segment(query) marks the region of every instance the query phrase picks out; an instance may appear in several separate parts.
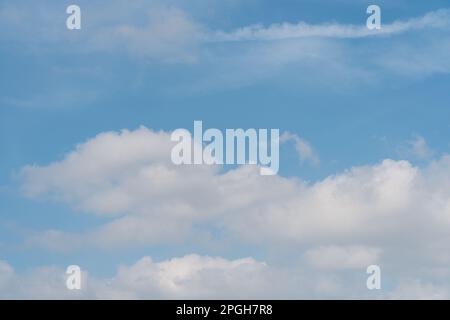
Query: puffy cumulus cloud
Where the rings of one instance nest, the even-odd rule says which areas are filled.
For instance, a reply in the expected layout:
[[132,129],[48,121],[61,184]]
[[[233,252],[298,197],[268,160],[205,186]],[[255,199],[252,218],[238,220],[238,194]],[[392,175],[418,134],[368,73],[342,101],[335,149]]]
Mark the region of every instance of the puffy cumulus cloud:
[[[74,151],[67,155],[63,162],[57,162],[46,167],[28,166],[21,171],[27,182],[24,186],[24,191],[27,195],[32,196],[48,193],[55,197],[59,197],[81,209],[93,211],[103,215],[117,214],[129,208],[130,203],[126,193],[121,193],[118,188],[131,176],[152,181],[165,180],[170,177],[170,172],[162,170],[161,165],[170,161],[171,144],[169,142],[169,136],[165,133],[156,133],[143,128],[130,132],[125,130],[118,134],[113,132],[102,133],[85,143],[78,145]],[[141,171],[148,164],[152,164],[155,171]],[[90,197],[96,190],[103,190],[107,192]],[[161,185],[153,191],[161,190],[165,187]],[[161,179],[151,179],[159,174]],[[142,192],[146,189],[141,186]]]
[[189,255],[179,258],[175,258],[160,262],[154,262],[150,257],[144,257],[132,266],[124,266],[120,267],[115,277],[106,285],[100,285],[96,293],[97,297],[108,298],[126,297],[131,298],[228,298],[260,297],[269,295],[272,285],[273,277],[269,268],[265,263],[249,258],[234,260],[195,255]]
[[120,133],[104,133],[80,145],[61,162],[57,162],[46,167],[30,166],[23,168],[21,175],[24,180],[23,189],[27,195],[33,197],[46,195],[51,198],[68,203],[80,210],[115,219],[93,232],[86,234],[77,242],[75,235],[63,234],[55,229],[47,232],[41,240],[54,246],[59,246],[64,243],[69,246],[76,241],[80,246],[84,243],[94,242],[99,245],[158,242],[163,238],[169,241],[189,233],[191,224],[214,213],[221,198],[220,181],[214,178],[217,168],[208,166],[178,167],[172,165],[170,158],[172,143],[168,133],[161,132],[157,133],[143,127],[131,132],[125,130]]
[[121,266],[113,278],[90,280],[89,293],[91,297],[106,299],[126,298],[131,299],[163,298],[168,299],[242,299],[293,298],[332,298],[339,297],[354,298],[383,297],[382,293],[371,294],[365,287],[365,274],[362,270],[363,278],[357,273],[336,272],[328,270],[324,272],[299,264],[294,264],[287,267],[256,260],[252,258],[245,258],[232,260],[219,257],[201,256],[193,254],[182,257],[156,262],[149,257],[144,257],[131,266]]
[[[435,282],[404,278],[392,285],[392,290],[370,291],[365,288],[366,275],[363,270],[338,270],[310,268],[306,266],[293,265],[288,268],[270,264],[250,258],[230,259],[193,254],[161,261],[155,261],[149,257],[143,257],[133,264],[119,266],[113,277],[93,276],[83,269],[81,290],[68,290],[66,284],[67,276],[64,269],[53,266],[46,266],[19,273],[4,262],[0,263],[0,271],[8,271],[2,276],[8,280],[0,282],[0,298],[5,299],[258,299],[272,299],[276,298],[291,299],[314,299],[335,298],[356,299],[373,298],[396,299],[444,299],[448,297],[448,288]],[[362,248],[330,249],[318,248],[327,256],[332,256],[331,250],[345,250],[347,255],[363,255]],[[361,260],[350,267],[352,268],[367,258],[351,258]]]
[[[64,269],[54,266],[46,266],[40,267],[20,273],[15,271],[14,268],[5,262],[0,261],[0,299],[78,299],[84,296],[85,292],[67,290],[66,285],[66,276]],[[88,274],[83,271],[82,274],[82,283],[87,284]]]
[[274,284],[275,276],[274,271],[263,262],[256,261],[252,258],[247,258],[232,260],[216,257],[193,255],[188,255],[183,257],[157,262],[148,257],[143,257],[134,264],[129,266],[119,266],[116,274],[110,278],[88,276],[87,272],[82,271],[82,283],[81,290],[68,290],[66,286],[67,276],[64,269],[50,266],[37,268],[23,273],[16,273],[13,268],[4,262],[0,262],[0,298],[7,299],[86,299],[135,299],[166,298],[170,299],[185,298],[199,299],[212,298],[230,298],[267,297],[274,294],[280,294],[274,291],[278,286]]
[[[450,223],[450,156],[444,156],[421,168],[406,161],[385,160],[373,165],[355,167],[310,184],[299,179],[276,176],[260,176],[257,166],[243,166],[226,171],[216,166],[175,166],[170,162],[171,145],[169,133],[157,132],[142,127],[133,131],[109,132],[103,133],[79,145],[61,160],[45,166],[32,165],[24,167],[20,174],[23,190],[30,197],[45,197],[68,204],[83,212],[102,216],[103,225],[77,231],[49,230],[29,238],[31,244],[59,250],[72,250],[82,248],[125,248],[153,245],[191,243],[198,245],[212,242],[234,244],[247,244],[269,250],[276,248],[289,252],[290,259],[288,271],[278,264],[277,258],[270,262],[278,278],[289,277],[279,295],[331,297],[352,297],[356,293],[365,295],[365,267],[370,264],[378,264],[392,276],[408,284],[408,279],[420,279],[433,285],[448,278]],[[251,260],[234,262],[189,256],[165,263],[155,262],[145,258],[134,266],[123,268],[139,275],[140,266],[169,278],[173,269],[185,270],[185,264],[193,267],[186,272],[194,277],[185,281],[194,287],[209,278],[203,274],[198,276],[195,267],[201,264],[229,267],[233,270],[246,270],[247,264],[265,270],[264,266]],[[134,290],[124,282],[139,282],[119,271],[115,284],[118,291],[105,288],[102,292],[114,296],[114,292],[131,297],[139,296],[140,289]],[[176,295],[170,289],[170,281],[155,289],[158,294],[165,296]],[[300,292],[291,287],[290,282],[309,289]],[[214,287],[199,288],[201,293],[212,292]],[[182,285],[178,285],[180,296],[185,292]]]
[[31,197],[47,197],[70,204],[77,209],[106,217],[110,221],[96,229],[83,231],[79,234],[69,234],[53,229],[32,240],[44,243],[56,243],[61,246],[80,243],[109,247],[166,242],[207,237],[209,228],[218,228],[228,235],[251,243],[262,244],[275,242],[305,244],[313,242],[350,244],[363,242],[370,245],[394,239],[406,241],[411,228],[419,228],[414,241],[449,235],[446,229],[450,221],[449,176],[450,157],[446,156],[422,170],[406,161],[385,160],[376,165],[357,167],[314,183],[307,183],[295,178],[276,176],[260,176],[256,166],[243,166],[223,173],[218,167],[198,165],[194,166],[174,166],[170,160],[171,143],[167,132],[155,132],[142,127],[134,131],[110,132],[101,134],[79,146],[62,160],[46,166],[26,166],[20,173],[24,192]]

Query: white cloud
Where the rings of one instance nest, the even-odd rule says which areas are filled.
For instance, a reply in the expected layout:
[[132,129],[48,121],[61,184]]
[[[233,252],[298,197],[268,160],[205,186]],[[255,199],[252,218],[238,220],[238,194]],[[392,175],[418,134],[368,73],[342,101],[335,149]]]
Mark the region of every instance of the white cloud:
[[409,150],[412,155],[417,158],[421,160],[425,160],[429,159],[434,155],[434,151],[429,147],[425,139],[421,136],[417,136],[415,139],[408,142],[409,146]]
[[155,58],[164,62],[195,62],[197,55],[196,51],[202,38],[203,28],[189,17],[185,12],[177,8],[158,5],[153,5],[149,8],[143,9],[146,13],[144,25],[136,25],[125,22],[115,26],[105,27],[101,27],[89,37],[90,46],[98,50],[122,50],[124,47],[129,53],[146,58]]
[[14,270],[9,264],[4,261],[0,260],[0,288],[3,288],[9,285],[11,280],[14,275]]
[[264,295],[271,287],[270,271],[266,264],[249,258],[234,260],[227,260],[222,258],[193,255],[188,255],[181,258],[175,258],[160,262],[155,262],[149,257],[142,258],[134,265],[120,267],[114,279],[106,286],[100,285],[96,296],[102,298],[115,298],[119,297],[138,298],[159,298],[184,299],[188,298],[199,299],[230,298],[256,297]]
[[[10,265],[4,262],[0,261],[0,299],[77,299],[82,298],[85,293],[78,291],[69,291],[66,287],[66,276],[64,269],[54,266],[48,266],[40,267],[21,273],[16,272]],[[84,285],[89,277],[85,271],[82,277]]]
[[127,266],[119,266],[116,274],[111,278],[88,276],[87,272],[83,269],[81,290],[67,290],[65,269],[52,266],[41,267],[22,273],[17,273],[6,263],[0,261],[0,299],[84,299],[88,298],[101,299],[193,299],[266,297],[280,292],[273,291],[278,287],[273,284],[274,278],[273,272],[265,263],[249,258],[230,260],[218,257],[201,256],[193,254],[158,262],[154,261],[149,257],[143,257],[133,265]]
[[61,161],[45,166],[27,166],[20,172],[24,191],[31,197],[50,197],[87,213],[104,216],[108,222],[97,228],[70,234],[55,230],[37,236],[31,242],[71,249],[74,243],[104,247],[121,247],[192,240],[201,241],[210,237],[209,228],[219,228],[225,235],[258,245],[265,245],[275,242],[290,244],[305,244],[313,242],[359,244],[372,245],[395,238],[404,242],[409,238],[410,228],[420,227],[413,241],[438,241],[436,234],[448,235],[446,228],[450,223],[450,206],[449,181],[444,178],[450,176],[450,156],[445,156],[422,170],[406,161],[385,160],[377,165],[358,167],[311,184],[292,178],[259,176],[256,166],[246,166],[225,172],[211,166],[174,166],[170,161],[170,141],[168,133],[151,131],[143,127],[134,131],[110,132],[101,134],[79,146]]
[[397,149],[398,156],[407,159],[423,161],[429,161],[436,157],[436,151],[430,147],[426,139],[419,135],[415,135],[414,137],[402,143]]
[[[23,169],[22,175],[32,177],[25,186],[25,193],[30,196],[55,192],[55,197],[61,196],[66,201],[85,210],[93,210],[102,215],[117,214],[130,207],[126,193],[118,193],[116,186],[121,186],[116,182],[125,182],[129,176],[136,176],[146,178],[153,182],[151,175],[165,174],[157,166],[166,163],[170,160],[171,145],[168,134],[152,132],[143,127],[132,132],[125,130],[119,134],[112,132],[103,133],[83,144],[78,145],[75,151],[67,155],[63,163],[58,162],[46,167],[28,166]],[[149,163],[154,165],[152,172],[142,170]],[[94,190],[104,190],[108,193],[98,194]],[[164,188],[160,184],[159,189]],[[171,172],[166,172],[169,176]]]
[[[92,2],[80,4],[90,13],[83,19],[86,32],[69,33],[62,27],[65,16],[60,14],[57,7],[46,5],[43,11],[41,3],[30,2],[25,4],[4,4],[0,9],[0,37],[32,46],[35,53],[44,47],[55,45],[60,49],[86,53],[129,53],[132,58],[141,57],[144,62],[151,61],[167,63],[198,63],[206,68],[212,76],[203,82],[207,84],[216,79],[223,84],[224,78],[232,78],[225,82],[230,85],[247,81],[251,82],[278,71],[281,67],[297,62],[297,71],[305,71],[300,67],[313,65],[321,69],[319,81],[326,77],[329,70],[339,77],[349,77],[359,80],[376,71],[371,66],[383,68],[379,71],[425,75],[432,73],[448,73],[450,69],[448,61],[448,38],[450,10],[442,9],[427,13],[422,16],[383,24],[382,30],[367,30],[363,19],[361,25],[352,25],[336,23],[310,24],[300,21],[296,23],[275,23],[266,27],[261,25],[243,26],[231,31],[217,30],[195,19],[195,13],[182,3],[167,4],[160,1],[134,1],[133,5],[125,6],[119,1],[110,1],[107,6]],[[371,45],[374,39],[387,39],[395,36],[396,42],[385,41],[379,44],[384,50],[374,55]],[[426,33],[427,45],[415,43],[416,36],[410,37],[411,32]],[[353,38],[368,38],[367,46],[360,47],[345,41]],[[230,42],[242,42],[238,49],[232,44],[226,45]],[[306,84],[311,80],[311,73],[307,72]],[[214,7],[222,5],[215,2]],[[337,85],[335,80],[329,83]],[[244,42],[255,42],[249,45]]]
[[368,265],[377,264],[380,260],[380,250],[376,248],[357,246],[349,246],[343,247],[332,245],[334,246],[322,246],[308,250],[305,254],[305,258],[308,264],[309,264],[315,268],[324,269],[355,269],[364,270]]
[[294,142],[297,153],[301,162],[309,161],[312,165],[318,165],[320,161],[318,156],[312,147],[309,142],[295,134],[288,132],[284,132],[280,138],[280,143],[286,143],[290,141]]
[[[155,296],[180,297],[186,294],[187,286],[199,289],[188,293],[192,297],[205,297],[215,290],[208,285],[208,275],[216,272],[199,266],[205,264],[222,274],[227,267],[232,270],[224,288],[217,296],[223,297],[235,288],[246,297],[254,297],[264,285],[267,279],[274,279],[279,285],[270,297],[371,297],[365,287],[365,268],[370,264],[380,264],[385,277],[396,283],[394,289],[377,293],[377,297],[401,296],[402,284],[411,285],[407,279],[418,279],[430,285],[423,291],[425,296],[436,294],[441,298],[447,289],[435,286],[448,277],[450,227],[450,156],[444,156],[423,168],[416,167],[407,161],[385,160],[377,164],[352,168],[314,183],[279,176],[263,177],[255,166],[245,166],[225,172],[216,167],[200,166],[173,166],[169,160],[171,143],[168,132],[155,132],[142,127],[133,131],[102,133],[80,145],[63,159],[46,166],[26,166],[21,173],[23,188],[32,197],[51,197],[86,212],[103,216],[107,220],[104,224],[92,229],[80,229],[71,234],[57,229],[38,234],[28,240],[30,245],[68,251],[83,248],[132,248],[168,244],[193,243],[198,247],[212,242],[245,245],[271,250],[289,252],[288,267],[279,264],[280,259],[271,259],[267,265],[251,260],[236,262],[195,257],[171,260],[167,263],[156,263],[146,258],[135,266],[123,268],[113,287],[96,284],[97,292],[94,297],[141,297],[151,293],[129,283],[139,282],[132,276],[141,272],[154,280],[154,273],[168,280],[153,288]],[[244,291],[233,279],[241,279],[240,271],[247,277],[247,261],[258,281]],[[187,285],[173,285],[177,268]]]
[[77,32],[68,32],[65,26],[66,15],[64,7],[56,6],[49,1],[33,2],[28,2],[4,4],[0,6],[0,39],[5,39],[9,41],[18,42],[28,47],[32,47],[35,52],[42,52],[43,46],[55,46],[58,50],[82,53],[126,53],[134,57],[143,57],[144,61],[149,60],[171,63],[176,62],[190,63],[196,60],[195,52],[203,35],[202,26],[196,22],[184,11],[161,1],[134,1],[126,6],[120,1],[109,1],[107,5],[101,2],[87,1],[83,3],[78,3],[82,11],[82,29]]
[[394,289],[390,296],[391,299],[408,300],[446,300],[450,298],[448,287],[443,286],[430,283],[424,283],[423,281],[415,279],[411,279],[404,282]]
[[[5,299],[281,299],[322,299],[331,298],[358,299],[373,298],[396,299],[448,299],[449,286],[402,276],[405,270],[399,270],[393,274],[382,270],[382,277],[390,278],[392,290],[370,291],[366,289],[365,263],[369,261],[374,252],[370,247],[367,252],[363,247],[343,248],[322,248],[317,248],[316,253],[320,251],[329,256],[342,249],[343,256],[334,256],[345,264],[344,258],[350,258],[350,263],[344,268],[334,268],[326,262],[320,266],[291,265],[287,268],[282,266],[272,265],[252,258],[230,259],[192,254],[156,262],[150,257],[146,256],[132,264],[118,266],[117,271],[112,277],[92,276],[82,268],[82,283],[81,290],[67,290],[66,285],[65,269],[55,266],[46,266],[19,273],[5,263],[0,263],[0,271],[8,271],[1,276],[8,281],[0,281],[0,298]],[[311,254],[307,253],[305,257],[311,258]]]
[[[155,65],[169,66],[168,72],[187,72],[185,77],[172,77],[169,85],[160,90],[163,95],[208,93],[244,87],[275,79],[276,83],[302,90],[314,90],[318,86],[334,92],[353,91],[363,87],[383,86],[400,76],[402,81],[410,81],[435,74],[448,74],[450,70],[449,10],[445,9],[434,11],[415,18],[385,23],[380,31],[368,31],[362,18],[360,25],[351,25],[334,22],[321,24],[291,23],[280,22],[267,26],[243,26],[230,31],[218,29],[204,22],[193,7],[176,1],[170,4],[159,1],[133,1],[133,5],[124,6],[122,1],[109,1],[107,7],[98,2],[87,2],[79,4],[90,14],[83,15],[83,29],[78,33],[68,32],[63,28],[65,15],[61,15],[57,7],[47,4],[48,10],[42,10],[40,2],[6,4],[0,7],[0,15],[8,17],[0,20],[0,39],[13,43],[37,56],[46,54],[44,50],[51,48],[57,54],[75,53],[101,62],[98,66],[103,77],[111,78],[115,70],[110,59],[98,58],[102,56],[128,57],[124,62],[131,66],[139,64],[139,75],[129,75],[128,85],[146,86],[143,79],[154,74]],[[6,97],[3,102],[16,107],[49,107],[48,103],[40,103],[45,99],[49,101],[51,107],[59,106],[62,95],[44,91],[39,96]],[[81,96],[77,89],[62,87],[59,91],[72,98],[73,106],[89,104],[107,94],[111,90],[98,90],[94,93],[85,87]],[[208,6],[220,12],[221,4],[208,2]],[[110,86],[112,82],[102,81],[103,85]]]
[[242,41],[261,40],[265,41],[297,38],[318,37],[341,38],[362,38],[362,37],[395,35],[410,31],[428,28],[438,28],[436,29],[448,28],[450,24],[450,10],[442,9],[437,11],[428,13],[422,17],[414,18],[404,21],[398,21],[388,24],[383,24],[381,29],[376,31],[370,30],[363,24],[359,25],[345,25],[334,23],[330,23],[319,25],[314,25],[303,22],[295,24],[287,23],[273,24],[267,27],[260,25],[255,25],[243,27],[229,33],[221,31],[216,32],[212,38],[215,41]]

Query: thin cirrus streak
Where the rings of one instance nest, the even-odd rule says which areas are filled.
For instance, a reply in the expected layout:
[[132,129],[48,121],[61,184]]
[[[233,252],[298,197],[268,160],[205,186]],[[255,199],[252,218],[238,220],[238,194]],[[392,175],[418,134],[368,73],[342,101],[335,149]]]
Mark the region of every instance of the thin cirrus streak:
[[265,41],[289,39],[317,37],[334,38],[359,38],[386,35],[395,35],[411,31],[429,28],[444,29],[448,29],[450,22],[450,10],[446,9],[430,12],[421,17],[411,19],[404,21],[395,21],[392,23],[384,24],[380,30],[369,30],[363,23],[360,25],[347,25],[334,23],[320,24],[309,24],[304,22],[300,22],[296,24],[286,23],[273,24],[267,27],[260,25],[245,26],[229,32],[219,31],[214,32],[206,38],[211,41]]

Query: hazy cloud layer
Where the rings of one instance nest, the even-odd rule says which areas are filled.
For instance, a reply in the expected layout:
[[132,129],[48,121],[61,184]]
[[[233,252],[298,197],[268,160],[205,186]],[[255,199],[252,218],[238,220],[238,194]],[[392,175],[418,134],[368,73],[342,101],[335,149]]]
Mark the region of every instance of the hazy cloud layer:
[[[84,10],[82,31],[73,33],[65,29],[65,17],[63,8],[51,6],[44,13],[38,2],[3,4],[0,8],[0,37],[9,42],[31,46],[34,54],[46,49],[49,45],[63,52],[75,52],[89,54],[119,54],[124,52],[143,62],[184,63],[193,64],[207,69],[211,77],[196,85],[202,87],[215,78],[221,83],[216,86],[234,86],[254,82],[281,72],[285,73],[294,66],[299,71],[306,67],[319,68],[324,79],[315,79],[315,82],[322,82],[332,75],[339,78],[339,69],[346,69],[347,76],[354,80],[373,81],[373,77],[381,76],[381,71],[397,74],[427,75],[437,73],[448,73],[450,69],[447,57],[449,53],[450,14],[448,8],[427,13],[422,16],[393,22],[383,22],[382,29],[377,31],[367,29],[364,23],[360,25],[349,25],[337,23],[311,24],[300,21],[296,23],[277,22],[267,26],[261,25],[242,26],[232,30],[215,30],[198,20],[179,3],[175,2],[169,5],[160,1],[143,2],[138,0],[128,7],[119,1],[110,1],[107,6],[90,3],[80,3]],[[368,46],[361,46],[351,40],[364,38]],[[425,43],[413,40],[419,38],[425,39]],[[245,73],[239,72],[245,64]],[[365,11],[360,14],[364,22]]]

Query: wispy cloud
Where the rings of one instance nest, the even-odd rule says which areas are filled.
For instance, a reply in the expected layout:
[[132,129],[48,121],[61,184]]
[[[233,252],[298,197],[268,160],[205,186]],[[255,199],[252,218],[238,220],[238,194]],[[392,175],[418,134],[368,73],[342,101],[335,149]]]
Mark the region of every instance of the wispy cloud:
[[407,141],[402,146],[398,148],[398,152],[400,156],[401,156],[418,160],[431,160],[436,153],[428,144],[425,138],[417,134],[414,138]]
[[[450,63],[447,57],[450,52],[450,10],[443,9],[427,13],[422,16],[383,24],[381,30],[368,30],[363,21],[358,25],[336,23],[310,24],[301,21],[294,23],[279,22],[268,26],[258,25],[242,26],[230,31],[217,29],[198,20],[189,12],[175,5],[169,6],[160,2],[145,3],[140,1],[128,8],[114,1],[106,8],[90,8],[82,29],[78,33],[69,32],[62,27],[64,19],[52,21],[47,16],[60,16],[55,10],[45,13],[45,18],[40,18],[44,13],[34,7],[39,4],[32,2],[28,7],[17,4],[7,4],[0,8],[0,15],[8,17],[0,20],[0,38],[25,46],[34,54],[44,54],[49,47],[55,52],[77,52],[84,55],[126,55],[133,64],[142,64],[144,74],[150,64],[191,65],[196,71],[196,76],[173,86],[168,91],[192,92],[222,90],[250,85],[276,77],[281,77],[291,83],[299,83],[303,86],[326,86],[331,90],[341,90],[347,86],[382,85],[388,79],[399,75],[409,82],[412,76],[419,77],[450,72]],[[34,99],[21,97],[9,101],[19,105],[26,105]]]
[[299,158],[301,162],[309,162],[314,165],[318,165],[320,162],[319,156],[316,153],[312,147],[309,142],[295,134],[288,132],[284,132],[279,139],[281,143],[293,142]]
[[400,34],[405,32],[429,28],[444,29],[450,27],[450,10],[443,9],[435,12],[428,13],[422,17],[414,18],[404,21],[396,21],[392,23],[383,24],[381,30],[369,30],[364,24],[358,25],[345,25],[336,23],[332,23],[316,25],[300,22],[296,24],[286,23],[273,24],[267,27],[260,25],[255,25],[242,27],[230,32],[218,31],[214,32],[207,38],[212,41],[253,41],[258,40],[263,41],[318,37],[331,38],[359,38],[385,35],[384,36]]

